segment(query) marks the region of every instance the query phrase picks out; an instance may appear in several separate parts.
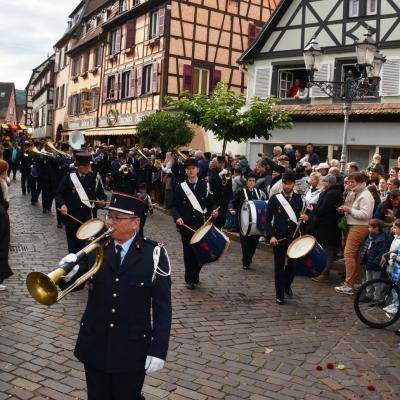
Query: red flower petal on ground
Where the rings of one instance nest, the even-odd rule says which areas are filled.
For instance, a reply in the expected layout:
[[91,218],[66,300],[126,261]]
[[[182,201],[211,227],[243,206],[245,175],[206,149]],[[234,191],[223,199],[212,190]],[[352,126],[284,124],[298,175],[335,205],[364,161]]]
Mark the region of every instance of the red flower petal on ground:
[[375,391],[376,390],[374,386],[372,385],[368,385],[367,389],[369,390],[367,391]]
[[316,368],[317,371],[322,371],[323,369],[324,368],[320,365],[317,365]]
[[327,366],[325,366],[329,369],[334,369],[334,364],[332,363],[327,363]]

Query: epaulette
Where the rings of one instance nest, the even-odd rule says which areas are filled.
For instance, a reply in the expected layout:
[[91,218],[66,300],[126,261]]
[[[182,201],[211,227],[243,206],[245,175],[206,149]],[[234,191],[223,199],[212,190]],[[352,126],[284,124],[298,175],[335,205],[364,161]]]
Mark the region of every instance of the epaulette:
[[143,241],[154,246],[165,247],[165,244],[164,243],[155,241],[150,239],[144,238],[143,237]]

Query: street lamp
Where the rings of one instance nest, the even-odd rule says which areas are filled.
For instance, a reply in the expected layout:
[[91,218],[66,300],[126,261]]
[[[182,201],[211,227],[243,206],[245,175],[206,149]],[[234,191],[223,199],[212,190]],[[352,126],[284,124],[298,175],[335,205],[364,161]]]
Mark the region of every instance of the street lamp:
[[314,36],[303,51],[305,66],[308,73],[308,78],[307,87],[317,87],[332,99],[343,101],[344,124],[343,135],[342,150],[340,163],[341,165],[341,172],[344,172],[347,160],[347,135],[349,116],[351,112],[352,102],[363,98],[367,96],[377,96],[379,87],[380,75],[382,67],[386,59],[379,51],[377,44],[373,38],[371,29],[370,27],[364,35],[364,40],[361,42],[356,41],[355,45],[357,57],[357,64],[355,65],[360,77],[354,77],[352,71],[349,71],[344,81],[337,82],[333,81],[319,81],[314,79],[315,73],[320,68],[323,52]]

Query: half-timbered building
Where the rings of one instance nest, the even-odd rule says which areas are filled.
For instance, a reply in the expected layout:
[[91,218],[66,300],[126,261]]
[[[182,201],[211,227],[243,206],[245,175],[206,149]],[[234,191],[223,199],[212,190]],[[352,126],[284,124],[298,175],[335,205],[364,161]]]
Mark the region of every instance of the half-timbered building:
[[[144,115],[165,108],[165,95],[176,96],[185,90],[195,93],[208,94],[220,79],[228,81],[231,87],[239,91],[245,91],[246,84],[243,73],[239,69],[236,60],[254,39],[261,28],[263,21],[267,20],[277,4],[279,0],[204,0],[198,1],[168,0],[117,0],[107,9],[108,17],[102,28],[102,35],[104,46],[98,124],[96,128],[86,129],[85,134],[93,137],[97,141],[105,141],[113,136],[117,137],[117,142],[129,144],[133,142],[137,124]],[[193,147],[208,149],[211,145],[204,134],[199,134]]]
[[341,101],[334,102],[318,88],[312,87],[305,97],[297,100],[290,96],[295,80],[304,86],[309,78],[303,59],[303,50],[313,36],[324,50],[321,64],[313,79],[321,81],[344,81],[349,69],[357,78],[355,40],[363,40],[363,34],[370,27],[381,52],[388,58],[382,68],[379,95],[353,103],[349,126],[348,141],[348,158],[365,167],[374,152],[379,151],[389,164],[400,155],[400,146],[397,139],[399,130],[400,104],[400,5],[398,1],[390,0],[283,0],[263,27],[259,36],[242,55],[239,59],[242,69],[247,71],[248,87],[248,97],[257,96],[263,97],[274,95],[281,99],[281,105],[292,113],[295,128],[285,131],[275,131],[268,142],[256,139],[247,144],[247,153],[254,162],[258,152],[271,153],[271,147],[277,144],[292,143],[301,149],[308,142],[314,142],[323,158],[340,157],[343,127],[343,115]]

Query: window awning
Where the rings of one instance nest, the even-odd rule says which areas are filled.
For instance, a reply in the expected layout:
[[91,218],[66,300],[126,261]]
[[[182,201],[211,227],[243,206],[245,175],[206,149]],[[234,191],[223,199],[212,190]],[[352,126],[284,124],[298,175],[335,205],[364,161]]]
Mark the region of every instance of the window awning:
[[[84,130],[81,132],[86,136],[123,136],[136,135],[137,133],[137,129],[134,125],[129,127],[116,127],[100,128],[96,128]],[[71,133],[69,132],[63,132],[62,134],[66,136],[67,136]]]
[[13,124],[8,124],[9,128],[13,130],[17,130],[18,128],[18,126]]
[[27,130],[28,129],[26,125],[22,124],[18,124],[18,129],[21,130]]
[[8,124],[3,124],[0,126],[4,129],[8,130],[9,128]]

